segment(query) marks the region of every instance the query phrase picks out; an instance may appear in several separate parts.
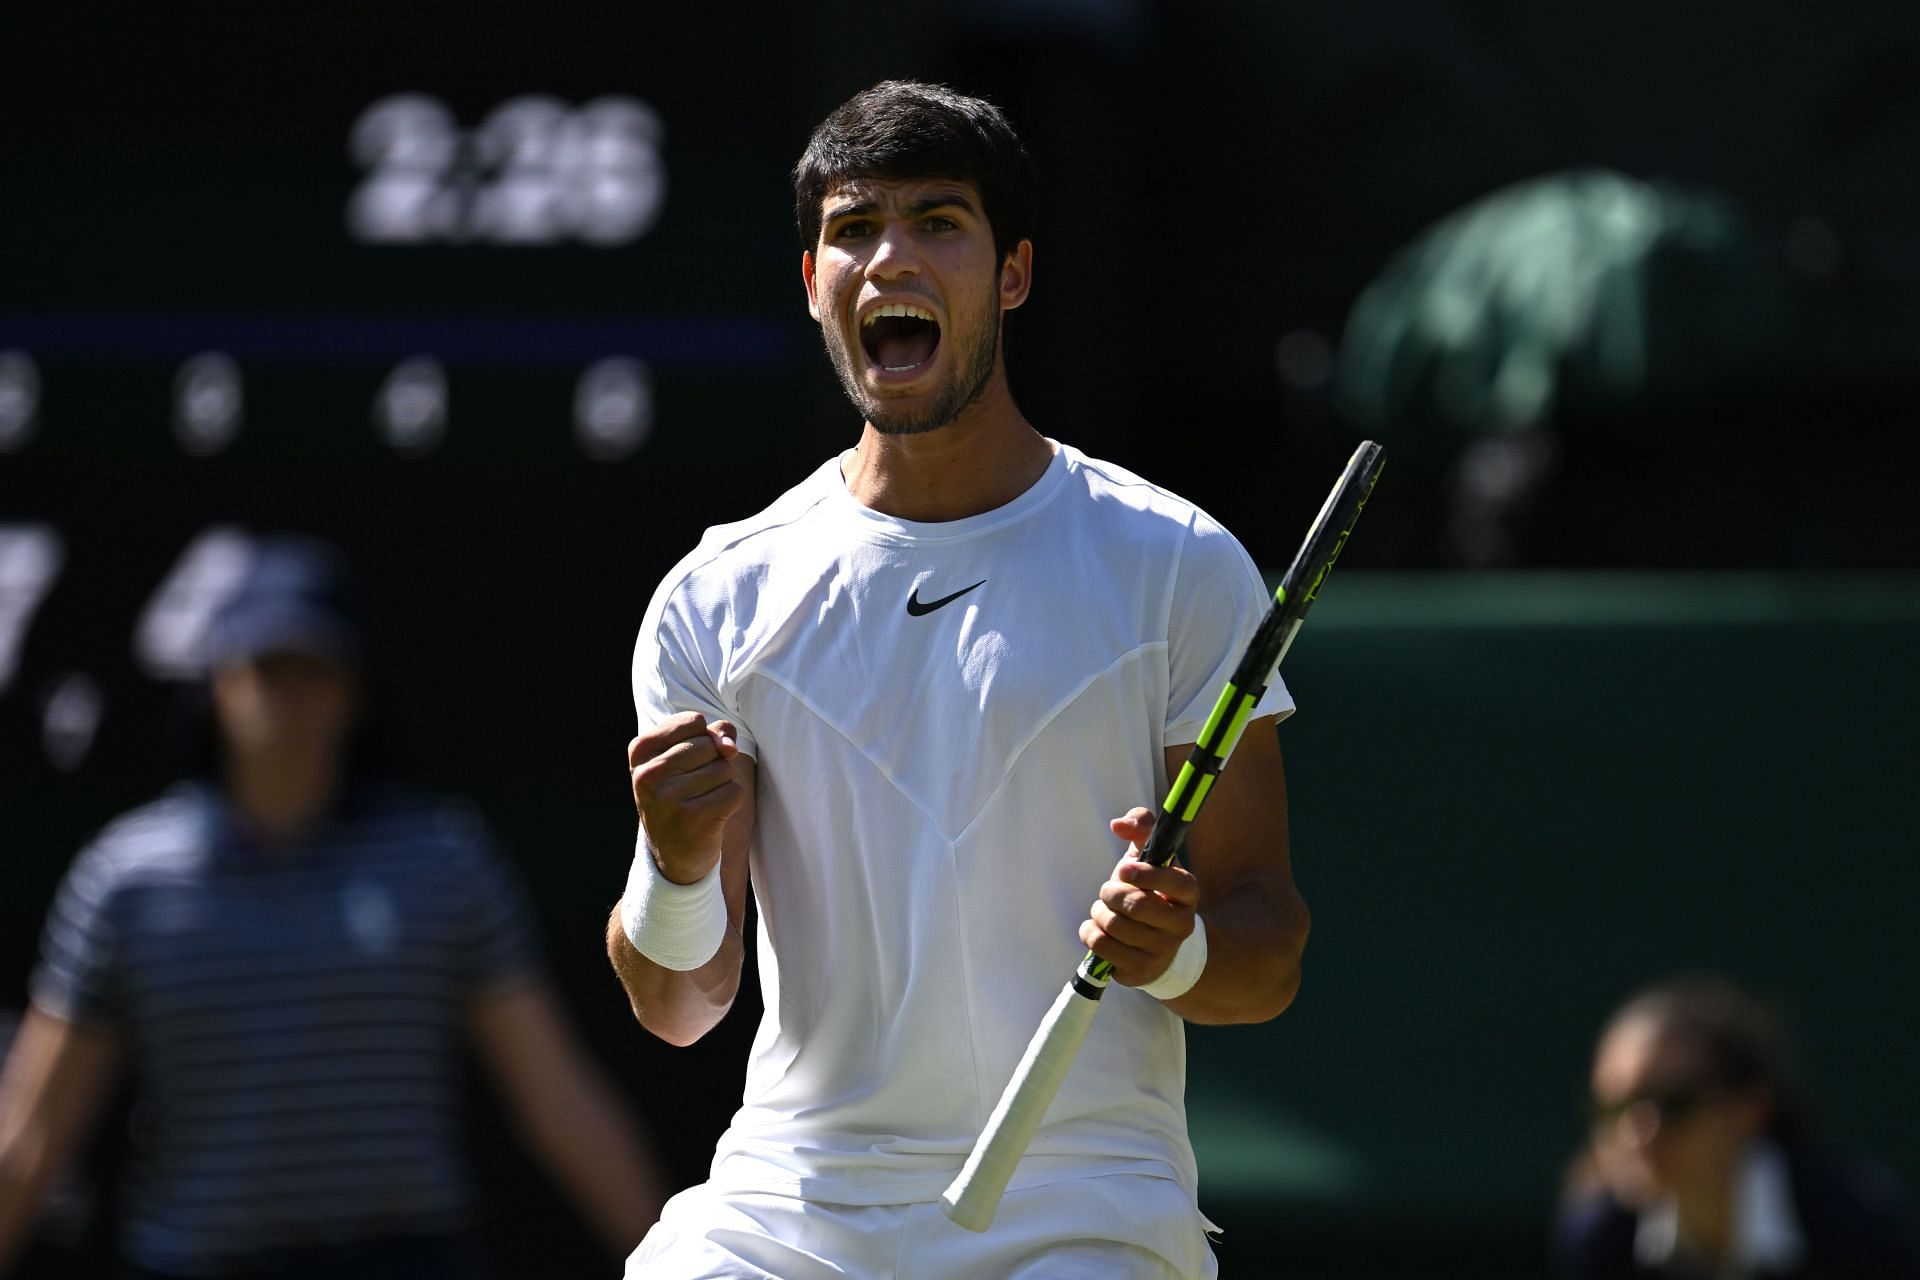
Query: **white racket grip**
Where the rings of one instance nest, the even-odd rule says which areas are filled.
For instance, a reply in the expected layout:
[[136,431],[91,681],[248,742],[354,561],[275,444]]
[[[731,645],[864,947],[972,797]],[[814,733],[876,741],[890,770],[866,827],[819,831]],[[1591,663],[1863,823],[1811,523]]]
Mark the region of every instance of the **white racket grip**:
[[1068,982],[1043,1019],[961,1171],[940,1198],[944,1213],[960,1227],[983,1233],[991,1223],[1010,1178],[1085,1039],[1100,1004],[1075,990],[1076,980]]

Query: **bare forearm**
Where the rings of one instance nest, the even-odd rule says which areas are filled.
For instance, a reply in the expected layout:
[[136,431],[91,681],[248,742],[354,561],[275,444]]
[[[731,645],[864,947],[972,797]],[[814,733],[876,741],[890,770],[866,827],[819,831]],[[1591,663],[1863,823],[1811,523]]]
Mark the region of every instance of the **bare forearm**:
[[669,970],[649,960],[635,949],[622,926],[620,909],[617,903],[607,925],[607,948],[609,959],[630,1003],[636,1019],[651,1033],[676,1046],[690,1045],[710,1031],[728,1011],[737,992],[745,949],[735,926],[730,923],[718,953],[704,965],[690,971]]
[[618,1254],[630,1251],[657,1216],[662,1198],[661,1180],[634,1118],[575,1037],[552,990],[540,981],[528,981],[485,992],[474,999],[470,1022],[477,1047],[529,1147]]
[[[744,955],[742,937],[757,776],[754,758],[739,752],[732,723],[682,712],[641,733],[629,744],[628,760],[642,833],[627,891],[643,896],[633,904],[639,935],[674,942],[688,963],[713,943],[706,910],[679,895],[718,868],[726,921],[717,953],[692,970],[671,970],[641,955],[623,928],[624,902],[616,905],[607,925],[606,951],[638,1021],[657,1037],[679,1046],[692,1044],[714,1027],[729,1009],[737,991]],[[668,889],[666,926],[659,935],[650,932],[661,920],[651,908],[664,905],[650,896],[656,888]],[[674,957],[649,945],[649,949],[669,960]]]
[[527,1139],[553,1177],[566,1189],[615,1253],[622,1256],[632,1250],[657,1218],[666,1194],[662,1176],[649,1151],[642,1145],[633,1118],[595,1074],[578,1077],[564,1088],[553,1090],[544,1106],[527,1120]]
[[1167,1004],[1170,1009],[1190,1022],[1205,1024],[1255,1023],[1275,1018],[1289,1006],[1300,988],[1302,955],[1311,925],[1307,905],[1289,881],[1280,884],[1265,878],[1249,878],[1208,897],[1200,912],[1206,928],[1207,964],[1194,988]]
[[31,1235],[52,1180],[74,1160],[108,1090],[120,1056],[120,1041],[114,1032],[80,1027],[30,1008],[0,1074],[0,1274],[4,1273]]
[[16,1131],[0,1136],[0,1275],[4,1275],[31,1234],[45,1196],[51,1172],[47,1162],[29,1149],[30,1135]]

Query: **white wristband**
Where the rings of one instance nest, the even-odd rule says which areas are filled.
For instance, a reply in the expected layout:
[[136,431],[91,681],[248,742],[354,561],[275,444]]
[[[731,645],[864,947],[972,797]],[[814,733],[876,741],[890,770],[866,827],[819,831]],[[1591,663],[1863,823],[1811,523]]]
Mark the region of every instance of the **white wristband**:
[[717,864],[700,880],[684,885],[670,881],[660,872],[643,832],[639,838],[620,909],[622,926],[629,940],[643,956],[664,968],[682,972],[699,968],[719,952],[729,922]]
[[1158,978],[1138,989],[1162,1001],[1174,1000],[1189,991],[1199,980],[1207,961],[1207,946],[1204,920],[1196,913],[1192,933],[1183,941],[1167,970]]

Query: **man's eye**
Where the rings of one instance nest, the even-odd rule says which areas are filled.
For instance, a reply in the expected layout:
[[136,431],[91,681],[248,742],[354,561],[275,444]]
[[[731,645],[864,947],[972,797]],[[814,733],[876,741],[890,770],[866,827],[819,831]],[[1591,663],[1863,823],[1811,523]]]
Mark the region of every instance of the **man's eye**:
[[925,225],[928,230],[938,232],[956,230],[959,225],[952,219],[945,216],[935,216],[928,219]]
[[872,223],[862,220],[857,220],[839,225],[834,232],[835,239],[843,240],[863,238],[872,234]]

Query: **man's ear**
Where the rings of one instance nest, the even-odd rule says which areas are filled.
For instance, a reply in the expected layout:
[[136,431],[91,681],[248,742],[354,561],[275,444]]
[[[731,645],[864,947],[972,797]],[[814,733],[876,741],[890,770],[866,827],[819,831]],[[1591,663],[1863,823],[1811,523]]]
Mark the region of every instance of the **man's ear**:
[[998,288],[1002,310],[1011,310],[1023,304],[1030,290],[1032,274],[1032,242],[1023,238],[1005,258],[1000,271]]
[[808,300],[808,311],[815,321],[821,319],[815,287],[815,277],[814,262],[810,251],[803,251],[801,265],[801,269]]

